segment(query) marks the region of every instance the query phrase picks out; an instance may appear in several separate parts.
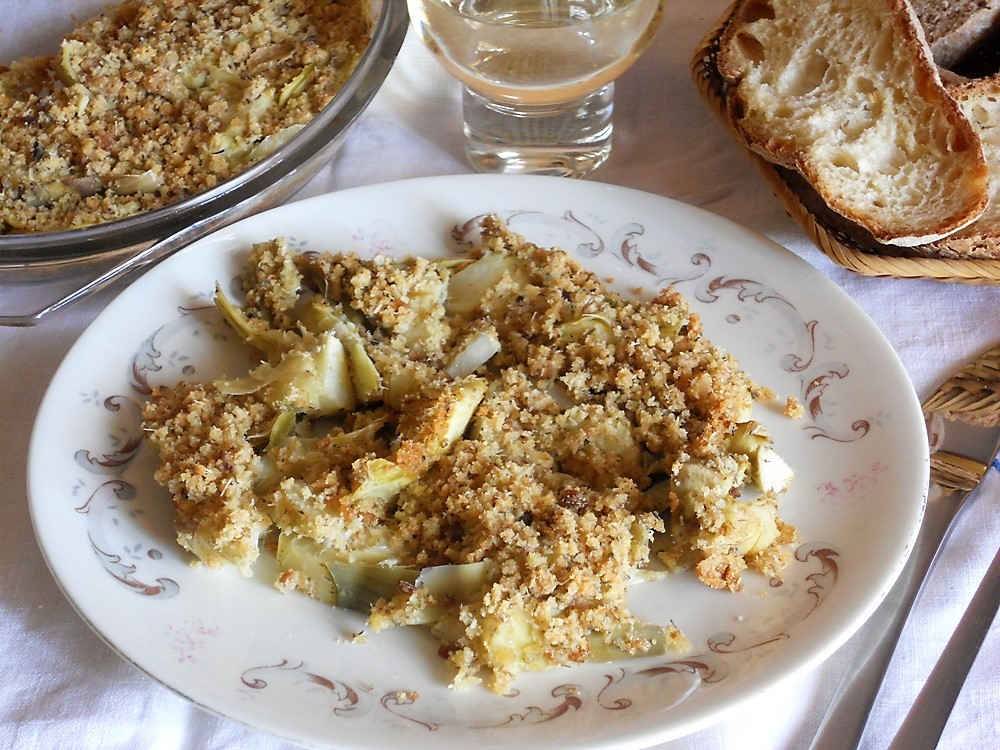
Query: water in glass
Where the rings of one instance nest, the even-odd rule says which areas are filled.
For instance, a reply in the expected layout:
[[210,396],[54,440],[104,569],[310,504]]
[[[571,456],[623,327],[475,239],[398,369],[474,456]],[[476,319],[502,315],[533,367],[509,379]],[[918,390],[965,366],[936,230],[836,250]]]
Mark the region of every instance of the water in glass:
[[601,165],[611,152],[614,80],[629,67],[649,43],[660,19],[662,0],[409,0],[411,16],[424,41],[451,74],[465,84],[463,107],[467,154],[473,166],[482,171],[525,172],[581,176]]

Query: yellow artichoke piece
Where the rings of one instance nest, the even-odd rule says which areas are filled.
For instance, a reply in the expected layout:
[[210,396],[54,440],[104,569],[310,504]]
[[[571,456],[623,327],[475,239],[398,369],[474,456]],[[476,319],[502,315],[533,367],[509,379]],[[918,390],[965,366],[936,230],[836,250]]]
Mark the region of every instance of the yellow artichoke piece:
[[563,342],[582,340],[588,335],[592,335],[600,341],[610,342],[614,339],[613,328],[613,322],[605,316],[596,314],[584,314],[579,319],[563,324],[560,330],[560,337]]
[[344,345],[347,352],[351,377],[358,400],[363,403],[368,403],[378,400],[383,392],[382,378],[365,348],[364,341],[355,324],[339,310],[335,309],[324,300],[314,296],[306,305],[299,317],[300,321],[308,330],[317,333],[333,330]]
[[282,87],[279,97],[279,105],[284,105],[294,96],[301,92],[313,77],[314,73],[314,65],[308,64],[302,68],[300,73]]
[[470,377],[445,386],[433,397],[409,411],[401,421],[398,432],[400,440],[392,460],[416,478],[430,466],[447,453],[465,431],[474,413],[485,394],[488,386],[485,379]]
[[390,598],[401,591],[403,584],[414,584],[419,573],[418,569],[401,566],[387,566],[362,563],[351,563],[331,562],[327,566],[330,573],[335,591],[335,606],[367,613],[378,600]]
[[[610,634],[592,633],[588,638],[590,649],[588,661],[595,662],[605,662],[638,657],[664,654],[668,649],[668,628],[650,624],[639,624],[632,627],[622,627]],[[637,641],[645,644],[636,651],[624,650],[619,644],[626,640]]]
[[300,575],[300,588],[313,597],[332,606],[337,603],[337,592],[327,566],[331,554],[315,541],[289,532],[283,532],[279,535],[276,555],[280,571],[294,570]]
[[66,39],[61,42],[57,66],[57,73],[60,79],[67,85],[79,83],[82,77],[79,64],[85,49],[85,44],[78,40]]
[[273,362],[279,361],[284,353],[302,341],[300,337],[290,332],[271,329],[261,320],[248,318],[242,310],[232,302],[217,283],[213,300],[214,304],[228,324],[246,343],[265,354]]
[[772,505],[756,503],[734,502],[725,507],[725,515],[730,527],[727,536],[739,555],[762,551],[771,545],[779,537],[779,530],[776,523],[776,508]]
[[471,374],[501,351],[501,344],[495,330],[491,328],[475,334],[456,352],[446,369],[446,373],[453,379],[458,379]]
[[718,465],[712,465],[696,460],[690,460],[683,464],[672,481],[672,487],[680,502],[680,509],[683,516],[690,518],[697,516],[703,505],[713,505],[720,501],[728,501],[732,489],[743,484],[746,468],[746,459],[738,460],[727,455],[717,459]]
[[769,446],[764,446],[757,452],[752,467],[751,475],[759,490],[766,493],[780,494],[789,488],[794,477],[794,473],[787,463]]
[[749,421],[737,425],[736,430],[729,440],[730,451],[743,454],[753,459],[760,448],[771,443],[765,431],[757,422]]
[[518,267],[518,261],[514,257],[493,253],[487,253],[471,264],[454,274],[449,281],[446,309],[449,314],[469,314],[477,309],[488,292],[502,280],[505,275],[514,274]]
[[270,155],[289,142],[306,126],[303,124],[295,124],[287,127],[267,136],[251,149],[249,157],[251,161],[258,161]]
[[320,337],[319,345],[309,350],[293,350],[286,353],[277,365],[262,364],[245,377],[215,383],[221,392],[231,395],[253,393],[265,388],[265,398],[274,408],[317,416],[326,416],[353,409],[356,404],[344,347],[334,333],[328,332]]
[[292,411],[281,412],[274,420],[269,433],[267,445],[265,449],[267,451],[281,446],[292,432],[295,427],[296,421],[296,414]]
[[423,568],[417,580],[417,586],[423,588],[436,597],[447,597],[457,602],[468,603],[474,601],[493,582],[494,568],[491,562],[485,560],[480,562],[461,564],[450,564]]
[[519,672],[543,670],[550,666],[544,655],[545,646],[541,631],[523,610],[513,608],[503,614],[502,618],[495,615],[486,618],[483,624],[483,644],[488,656],[487,662],[507,672],[514,674]]
[[151,170],[148,170],[139,174],[122,175],[110,178],[110,185],[118,194],[132,194],[153,193],[159,190],[163,185],[162,176]]
[[[300,588],[304,588],[308,594],[330,605],[338,605],[338,588],[331,573],[329,566],[344,568],[358,567],[364,574],[371,568],[382,567],[389,570],[394,568],[376,565],[390,557],[391,553],[386,546],[377,546],[344,553],[335,551],[325,547],[313,540],[284,530],[279,536],[277,550],[278,567],[280,571],[295,570],[300,576]],[[351,574],[342,572],[341,577],[346,585],[352,582]]]
[[342,499],[342,503],[351,504],[363,498],[371,498],[386,501],[392,498],[408,485],[415,481],[417,477],[389,460],[381,458],[368,459],[363,465],[364,477],[356,489]]

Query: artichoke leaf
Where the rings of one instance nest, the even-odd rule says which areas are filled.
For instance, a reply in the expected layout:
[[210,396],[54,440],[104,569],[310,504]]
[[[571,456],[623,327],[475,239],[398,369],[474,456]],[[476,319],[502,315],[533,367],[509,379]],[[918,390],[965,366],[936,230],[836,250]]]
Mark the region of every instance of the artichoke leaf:
[[613,322],[605,316],[597,314],[584,314],[579,319],[563,324],[560,329],[560,337],[563,342],[574,341],[584,339],[588,334],[592,334],[599,340],[608,342],[613,340]]
[[358,563],[329,562],[326,566],[331,576],[336,594],[336,606],[367,613],[379,599],[389,599],[402,590],[402,584],[414,584],[419,572],[416,568],[401,566],[389,566]]
[[794,473],[787,463],[769,446],[764,446],[759,449],[752,464],[751,475],[757,487],[763,492],[767,493],[780,494],[788,489],[794,477]]
[[458,602],[467,603],[474,601],[492,581],[494,567],[490,561],[484,560],[479,562],[460,564],[449,564],[424,568],[420,572],[416,582],[418,587],[422,587],[436,597],[448,597]]
[[277,362],[285,352],[293,348],[302,341],[300,337],[290,332],[271,329],[262,320],[248,318],[243,310],[232,302],[217,283],[213,300],[215,306],[232,329],[249,345],[265,354],[273,362]]
[[495,330],[480,331],[472,336],[455,354],[446,369],[446,373],[453,379],[459,379],[471,374],[501,351],[501,344]]
[[351,377],[358,400],[364,404],[380,399],[383,389],[382,378],[365,348],[364,341],[355,324],[346,315],[318,297],[314,297],[307,304],[299,316],[300,322],[311,332],[318,333],[333,330],[343,343],[347,353]]
[[301,92],[313,77],[314,71],[314,66],[310,64],[306,64],[296,76],[283,86],[279,95],[279,105],[284,105],[293,97]]
[[284,530],[279,536],[276,556],[280,571],[294,570],[304,579],[302,588],[317,599],[332,606],[337,604],[337,592],[326,564],[332,554],[315,541]]
[[729,449],[736,453],[741,453],[753,459],[761,447],[768,445],[770,441],[764,428],[755,421],[749,421],[738,424],[729,441]]
[[[588,662],[605,662],[644,656],[659,655],[666,653],[668,646],[668,628],[650,624],[637,624],[631,627],[623,626],[609,634],[591,633],[588,637],[590,651]],[[645,642],[645,646],[634,652],[623,648],[619,645],[623,640],[636,640]]]
[[344,348],[334,333],[330,332],[320,338],[319,345],[309,350],[293,350],[286,353],[277,365],[262,364],[245,377],[215,382],[221,393],[232,395],[253,393],[265,388],[265,399],[273,406],[283,411],[303,412],[313,416],[326,416],[354,408],[355,400]]
[[488,253],[450,277],[446,309],[449,314],[469,314],[479,307],[487,293],[501,281],[505,275],[516,273],[519,264],[517,258],[495,253]]

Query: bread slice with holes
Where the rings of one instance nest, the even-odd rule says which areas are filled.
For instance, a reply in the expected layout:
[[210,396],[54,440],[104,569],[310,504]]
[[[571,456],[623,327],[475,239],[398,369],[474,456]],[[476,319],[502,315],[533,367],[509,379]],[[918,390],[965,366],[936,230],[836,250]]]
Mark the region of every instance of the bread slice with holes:
[[988,36],[1000,23],[1000,0],[911,0],[913,8],[922,26],[936,62],[946,68],[955,64],[968,52]]
[[1000,258],[1000,73],[989,78],[977,79],[949,85],[948,89],[976,130],[980,140],[990,169],[989,202],[987,209],[978,220],[964,229],[937,242],[932,247],[936,254],[946,257],[969,258]]
[[967,118],[945,90],[910,5],[903,0],[739,0],[721,40],[717,66],[728,84],[733,118],[750,147],[764,157],[802,173],[832,209],[867,229],[879,242],[910,247],[936,241],[974,222],[987,206],[988,171],[980,142]]

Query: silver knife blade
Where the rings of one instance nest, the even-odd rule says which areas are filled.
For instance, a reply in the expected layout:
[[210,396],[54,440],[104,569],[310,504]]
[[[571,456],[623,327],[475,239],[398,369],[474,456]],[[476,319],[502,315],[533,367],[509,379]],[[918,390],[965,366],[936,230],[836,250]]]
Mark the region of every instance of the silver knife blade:
[[910,750],[921,747],[933,748],[937,746],[958,697],[996,615],[1000,599],[1000,551],[995,556],[957,627],[912,706],[891,745],[889,750]]

